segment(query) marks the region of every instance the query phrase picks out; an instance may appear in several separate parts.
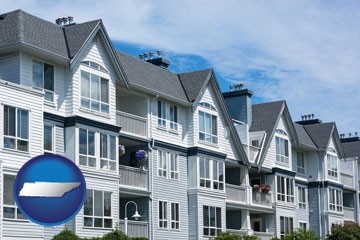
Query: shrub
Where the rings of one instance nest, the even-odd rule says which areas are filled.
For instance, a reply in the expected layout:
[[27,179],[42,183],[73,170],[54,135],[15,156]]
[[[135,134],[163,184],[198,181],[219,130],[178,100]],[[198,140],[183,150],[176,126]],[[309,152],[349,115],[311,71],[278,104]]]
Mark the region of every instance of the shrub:
[[331,230],[331,235],[328,235],[327,240],[355,240],[360,239],[360,228],[358,224],[354,223],[347,223],[342,226],[343,225],[335,225]]
[[123,232],[117,229],[111,232],[104,235],[101,239],[102,240],[129,240],[129,237],[124,234]]
[[80,239],[77,235],[70,231],[66,229],[62,231],[58,234],[53,237],[52,240],[80,240]]
[[216,237],[212,239],[215,240],[260,240],[260,238],[256,237],[257,236],[245,235],[239,235],[228,232],[222,232]]

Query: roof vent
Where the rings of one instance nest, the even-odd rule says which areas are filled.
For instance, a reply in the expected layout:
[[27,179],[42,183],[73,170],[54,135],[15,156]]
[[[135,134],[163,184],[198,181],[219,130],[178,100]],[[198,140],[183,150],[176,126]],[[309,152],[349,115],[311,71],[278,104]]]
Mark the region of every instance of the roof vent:
[[233,90],[238,91],[243,89],[244,88],[244,84],[242,83],[237,83],[239,84],[230,85],[230,89],[231,93]]
[[147,58],[148,54],[146,53],[144,53],[145,58],[143,59],[146,61],[162,68],[166,68],[165,69],[170,65],[170,61],[162,57],[162,52],[161,50],[157,50],[157,58],[154,58],[154,52],[150,51],[149,54],[149,59]]
[[315,119],[315,114],[311,113],[312,114],[307,114],[301,115],[301,121],[300,121],[295,122],[301,125],[303,125],[318,124],[323,122],[319,119]]
[[139,54],[139,57],[142,61],[144,58],[144,54]]
[[67,26],[76,24],[74,22],[74,18],[71,16],[67,17],[57,18],[55,21],[55,23],[59,26]]

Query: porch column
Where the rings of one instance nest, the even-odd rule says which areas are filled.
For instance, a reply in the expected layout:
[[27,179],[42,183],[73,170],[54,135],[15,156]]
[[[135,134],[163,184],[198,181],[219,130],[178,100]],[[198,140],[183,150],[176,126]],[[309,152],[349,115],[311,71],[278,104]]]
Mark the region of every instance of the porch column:
[[245,209],[241,210],[241,228],[242,230],[246,230],[247,232],[247,234],[252,235],[253,233],[253,229],[251,229],[250,213],[249,210]]

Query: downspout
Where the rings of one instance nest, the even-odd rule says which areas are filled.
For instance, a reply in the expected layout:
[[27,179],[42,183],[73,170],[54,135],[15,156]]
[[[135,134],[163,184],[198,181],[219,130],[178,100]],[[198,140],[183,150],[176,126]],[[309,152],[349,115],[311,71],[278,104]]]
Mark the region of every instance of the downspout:
[[[319,150],[318,155],[320,156],[319,167],[320,171],[321,169],[321,177],[320,196],[320,200],[318,204],[319,206],[319,214],[320,230],[320,234],[319,234],[321,239],[324,239],[323,235],[325,234],[325,227],[324,222],[325,224],[324,206],[325,208],[324,202],[325,198],[323,197],[325,196],[324,194],[325,186],[324,188],[325,178],[325,154],[322,154],[321,150],[320,152]],[[323,232],[323,228],[324,226],[324,230]]]
[[359,223],[359,205],[359,195],[358,193],[359,189],[359,185],[358,168],[358,157],[355,157],[354,160],[355,177],[355,184],[354,182],[355,190],[355,201],[354,206],[356,206],[355,212],[357,213],[356,216],[356,222]]

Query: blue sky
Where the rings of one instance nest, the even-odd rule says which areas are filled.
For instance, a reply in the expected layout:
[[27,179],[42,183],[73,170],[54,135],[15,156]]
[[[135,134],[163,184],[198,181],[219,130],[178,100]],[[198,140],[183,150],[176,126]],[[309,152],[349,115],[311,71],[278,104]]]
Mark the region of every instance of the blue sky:
[[300,120],[300,115],[313,113],[325,122],[336,121],[340,133],[360,132],[360,110],[360,1],[354,0],[342,1],[312,0],[294,1],[259,0],[255,1],[227,0],[222,1],[194,0],[175,1],[171,0],[121,0],[115,1],[105,0],[92,2],[81,0],[74,1],[66,0],[49,1],[41,0],[0,0],[0,10],[5,12],[20,8],[30,13],[51,21],[63,16],[72,16],[77,23],[102,18],[106,28],[117,49],[136,56],[141,53],[162,49],[163,55],[171,61],[170,70],[181,72],[213,67],[223,91],[228,91],[230,84],[241,82],[255,93],[254,102],[272,101],[286,99],[294,121]]

